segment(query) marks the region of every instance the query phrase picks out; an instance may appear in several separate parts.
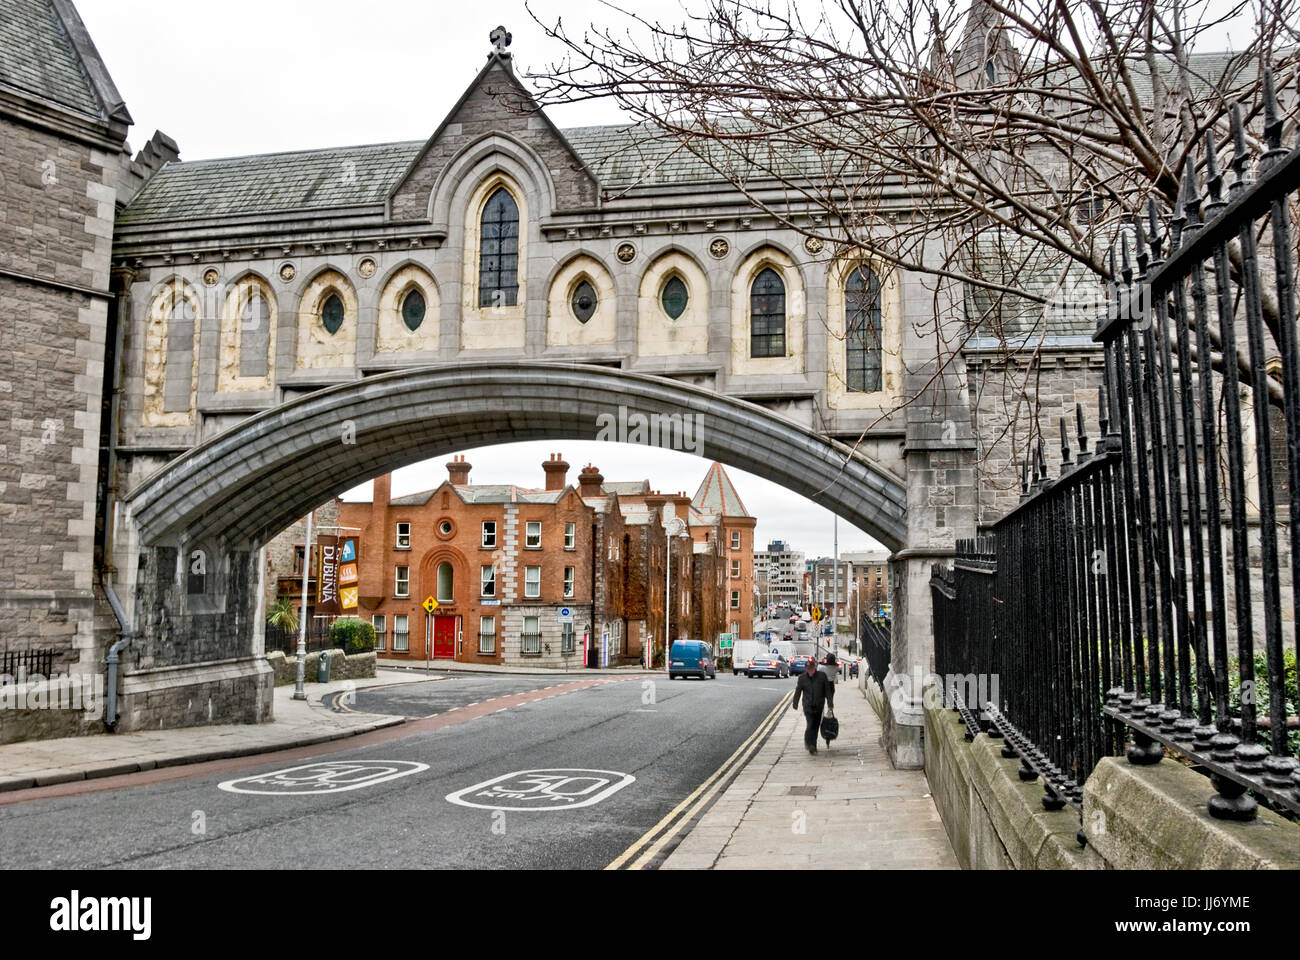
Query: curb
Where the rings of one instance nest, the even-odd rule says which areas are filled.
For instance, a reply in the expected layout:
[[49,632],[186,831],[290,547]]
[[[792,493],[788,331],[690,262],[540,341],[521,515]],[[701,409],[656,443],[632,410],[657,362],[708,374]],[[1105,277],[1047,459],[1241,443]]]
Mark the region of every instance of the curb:
[[74,770],[65,768],[21,777],[0,777],[0,793],[71,782],[123,775],[150,770],[281,751],[334,741],[405,723],[405,717],[386,717],[343,731],[302,736],[276,743],[223,748],[135,761],[116,761]]

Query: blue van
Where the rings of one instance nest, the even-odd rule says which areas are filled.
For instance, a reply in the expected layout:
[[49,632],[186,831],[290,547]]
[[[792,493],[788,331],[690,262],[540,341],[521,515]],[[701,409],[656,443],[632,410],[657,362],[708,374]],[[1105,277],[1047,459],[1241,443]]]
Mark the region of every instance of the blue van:
[[702,679],[716,678],[716,661],[710,646],[700,641],[684,640],[674,642],[671,647],[669,661],[669,675],[672,680],[680,676],[684,677],[689,675],[698,676]]

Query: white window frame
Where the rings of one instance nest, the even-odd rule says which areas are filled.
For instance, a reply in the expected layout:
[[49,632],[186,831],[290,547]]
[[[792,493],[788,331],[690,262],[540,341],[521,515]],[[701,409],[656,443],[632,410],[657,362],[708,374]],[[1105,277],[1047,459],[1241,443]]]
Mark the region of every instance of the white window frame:
[[496,587],[496,570],[494,565],[489,564],[480,566],[480,597],[492,598],[496,596],[495,585]]
[[497,532],[496,527],[496,521],[483,521],[481,529],[481,546],[485,548],[495,548]]
[[[408,520],[395,523],[395,545],[394,549],[403,550],[411,550],[411,524]],[[403,528],[405,528],[405,532],[403,534]]]
[[736,550],[741,549],[741,535],[739,531],[731,531],[731,549]]
[[731,561],[731,570],[730,574],[731,578],[741,578],[741,561],[737,559]]
[[570,566],[564,567],[564,591],[563,596],[566,598],[571,598],[575,595],[576,572],[576,567]]
[[573,653],[575,650],[575,633],[574,624],[570,623],[565,623],[561,625],[562,629],[562,653]]
[[372,625],[375,629],[376,641],[376,651],[384,651],[387,649],[386,644],[386,614],[372,614]]
[[409,566],[401,565],[395,565],[394,596],[398,598],[404,598],[409,597],[410,579]]
[[[525,526],[525,549],[541,549],[542,529],[542,523],[539,521],[526,521]],[[534,527],[535,529],[535,541],[534,538]]]
[[[524,616],[521,634],[521,653],[528,654],[540,654],[541,650],[540,627],[540,618],[536,616]],[[527,640],[528,636],[536,638],[534,647],[534,641]],[[529,630],[530,621],[533,628]]]
[[[495,615],[481,615],[480,620],[478,653],[483,654],[495,654],[496,620]],[[484,631],[484,624],[490,625],[491,629]],[[485,639],[488,644],[485,646]]]
[[569,550],[576,549],[576,523],[572,522],[565,522],[565,532],[564,549]]
[[[394,630],[393,635],[394,639],[393,648],[393,652],[409,652],[409,625],[408,616],[404,614],[394,614]],[[408,629],[398,630],[399,625]]]
[[[524,586],[525,590],[524,594],[526,598],[540,598],[541,594],[541,565],[525,566],[525,581]],[[535,572],[535,580],[531,580],[529,576]],[[531,588],[535,592],[529,592]]]
[[734,589],[731,593],[731,600],[730,609],[740,609],[740,591]]

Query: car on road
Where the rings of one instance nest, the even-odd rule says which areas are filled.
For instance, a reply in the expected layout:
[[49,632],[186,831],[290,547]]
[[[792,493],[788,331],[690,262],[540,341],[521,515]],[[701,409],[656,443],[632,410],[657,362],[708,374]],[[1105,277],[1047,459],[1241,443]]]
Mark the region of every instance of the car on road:
[[669,665],[669,673],[670,679],[689,676],[697,676],[702,679],[716,679],[716,660],[710,646],[700,641],[681,640],[673,643],[670,650]]
[[799,654],[792,658],[789,663],[791,675],[796,675],[805,671],[808,660],[816,659],[812,655],[806,654]]
[[790,664],[782,655],[769,653],[756,656],[745,671],[747,677],[768,676],[779,678],[790,676]]

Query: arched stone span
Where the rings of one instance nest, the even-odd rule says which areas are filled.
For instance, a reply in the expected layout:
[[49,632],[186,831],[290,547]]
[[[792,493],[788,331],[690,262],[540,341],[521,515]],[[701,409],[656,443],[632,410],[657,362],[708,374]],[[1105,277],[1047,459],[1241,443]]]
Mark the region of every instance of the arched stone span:
[[538,439],[597,439],[611,417],[635,425],[634,415],[699,418],[699,435],[676,434],[670,439],[690,441],[688,451],[765,477],[828,508],[894,550],[904,542],[906,493],[903,481],[868,458],[757,405],[666,378],[577,363],[537,362],[474,362],[403,370],[325,389],[249,419],[195,447],[144,481],[126,498],[124,514],[143,546],[190,543],[212,536],[227,544],[259,545],[315,506],[374,476],[420,460],[489,444]]

